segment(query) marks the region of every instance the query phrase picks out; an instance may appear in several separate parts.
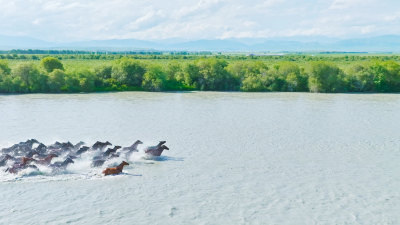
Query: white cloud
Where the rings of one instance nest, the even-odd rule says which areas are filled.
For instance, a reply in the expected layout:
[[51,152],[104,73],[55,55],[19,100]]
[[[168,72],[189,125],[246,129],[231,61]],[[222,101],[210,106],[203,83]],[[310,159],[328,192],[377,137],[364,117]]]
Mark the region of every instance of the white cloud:
[[390,22],[394,22],[400,20],[400,12],[398,12],[388,15],[387,14],[384,18],[385,21]]
[[374,0],[255,0],[246,2],[239,0],[137,0],[133,1],[115,0],[0,0],[0,35],[24,35],[47,40],[66,41],[79,40],[121,38],[154,39],[176,38],[197,39],[227,38],[238,37],[263,37],[309,35],[322,35],[338,37],[390,34],[400,34],[400,24],[399,15],[400,1],[394,0],[379,1]]
[[334,0],[330,6],[329,8],[332,9],[346,9],[354,7],[361,6],[365,4],[368,4],[372,1],[370,0]]
[[257,4],[257,8],[267,9],[271,7],[276,6],[285,2],[285,0],[263,0],[265,1],[261,1],[261,3]]

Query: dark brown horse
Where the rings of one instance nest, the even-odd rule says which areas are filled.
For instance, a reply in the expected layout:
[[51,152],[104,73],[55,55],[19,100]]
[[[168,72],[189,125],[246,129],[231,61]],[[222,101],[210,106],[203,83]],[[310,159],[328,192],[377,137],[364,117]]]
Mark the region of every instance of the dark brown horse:
[[0,167],[4,166],[6,165],[8,160],[10,160],[14,159],[14,160],[16,159],[8,154],[5,154],[5,155],[1,157],[0,162]]
[[11,167],[6,169],[5,172],[14,173],[14,174],[19,172],[19,171],[27,168],[32,166],[32,167],[37,169],[37,167],[33,165],[28,165],[29,163],[33,161],[36,162],[36,160],[32,158],[26,157],[22,157],[21,161],[20,163],[16,163]]
[[54,154],[50,154],[43,159],[39,160],[35,160],[35,163],[42,165],[46,165],[46,166],[50,164],[52,159],[55,157],[58,157],[58,155]]
[[169,150],[169,148],[163,144],[167,143],[164,141],[160,141],[158,145],[154,146],[147,147],[145,150],[145,153],[153,156],[161,156],[162,152],[165,150]]
[[25,165],[33,161],[34,162],[38,161],[30,157],[22,157],[21,162],[22,165]]
[[16,164],[11,167],[6,169],[5,172],[7,172],[15,174],[24,169],[30,168],[38,170],[38,168],[34,165],[26,165],[20,164]]
[[110,175],[118,174],[122,173],[123,168],[125,165],[129,165],[130,164],[124,161],[121,164],[116,167],[110,168],[106,168],[103,172],[103,173],[105,176]]
[[103,150],[106,146],[111,145],[112,145],[111,143],[107,141],[105,142],[103,142],[97,141],[92,147],[93,150],[97,150],[98,149]]
[[103,156],[106,157],[113,153],[115,153],[119,148],[120,150],[121,146],[114,146],[114,148],[113,149],[109,148],[108,148],[106,152],[103,153]]

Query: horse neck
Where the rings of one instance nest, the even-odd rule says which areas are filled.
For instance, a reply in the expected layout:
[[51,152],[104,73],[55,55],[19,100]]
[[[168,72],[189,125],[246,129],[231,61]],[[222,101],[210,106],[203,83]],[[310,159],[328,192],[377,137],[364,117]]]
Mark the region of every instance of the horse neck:
[[22,164],[26,165],[24,164],[28,163],[31,159],[32,161],[32,158],[24,157],[22,159]]
[[54,156],[48,155],[50,156],[45,157],[44,161],[49,162],[51,161]]
[[131,145],[131,149],[132,148],[136,149],[139,144],[140,143],[135,143]]
[[121,164],[117,166],[117,169],[122,171],[122,170],[124,166],[124,164],[122,162]]
[[61,163],[64,165],[67,165],[71,162],[67,159],[63,161],[65,162]]

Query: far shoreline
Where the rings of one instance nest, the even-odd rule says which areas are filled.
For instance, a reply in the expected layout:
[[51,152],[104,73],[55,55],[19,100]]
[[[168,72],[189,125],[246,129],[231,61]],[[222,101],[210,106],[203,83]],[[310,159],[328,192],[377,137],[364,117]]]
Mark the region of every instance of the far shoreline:
[[19,93],[0,93],[0,96],[8,96],[31,95],[78,95],[101,94],[106,94],[129,93],[137,93],[170,94],[181,94],[202,93],[226,93],[239,94],[237,93],[246,94],[296,94],[296,93],[300,94],[323,95],[395,95],[400,94],[400,92],[290,92],[268,91],[253,92],[241,91],[203,91],[199,90],[187,91],[146,91],[142,90],[138,91],[126,90],[128,91],[101,91],[95,92],[97,91],[91,92],[60,92],[56,93],[46,92]]

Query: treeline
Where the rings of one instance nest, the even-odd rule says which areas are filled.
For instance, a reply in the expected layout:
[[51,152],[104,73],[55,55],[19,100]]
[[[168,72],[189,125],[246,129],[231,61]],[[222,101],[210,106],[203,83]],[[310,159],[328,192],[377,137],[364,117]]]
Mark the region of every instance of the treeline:
[[84,54],[90,54],[109,55],[107,54],[114,55],[161,55],[165,54],[170,55],[212,55],[212,52],[208,51],[198,51],[200,52],[193,51],[187,52],[189,51],[155,51],[149,50],[127,51],[107,51],[103,50],[95,51],[73,50],[52,50],[30,49],[13,49],[11,50],[0,50],[0,54],[11,55],[19,54],[24,54],[51,55],[68,55],[75,54],[73,55]]
[[[40,60],[46,57],[51,56],[57,58],[61,60],[66,60],[70,59],[74,60],[78,59],[79,60],[113,60],[122,58],[141,59],[147,59],[154,60],[159,59],[163,60],[164,59],[168,60],[173,59],[190,59],[190,60],[199,58],[199,56],[204,56],[201,54],[194,54],[190,53],[186,54],[183,52],[181,53],[177,52],[173,52],[166,54],[142,54],[139,52],[128,52],[131,54],[123,54],[119,53],[119,54],[115,53],[111,54],[99,54],[94,52],[90,54],[89,53],[81,54],[52,54],[44,53],[43,55],[37,54],[15,54],[17,53],[9,54],[0,54],[0,59],[15,60]],[[208,56],[208,53],[203,53]]]
[[13,50],[0,52],[0,59],[13,60],[38,61],[49,56],[57,58],[60,60],[97,60],[101,61],[108,60],[114,60],[123,58],[157,60],[194,60],[206,57],[210,57],[232,61],[241,60],[252,61],[256,60],[267,61],[285,61],[300,62],[325,61],[341,63],[346,62],[352,63],[358,61],[367,61],[376,60],[387,61],[389,60],[400,61],[400,55],[352,55],[322,54],[318,55],[300,54],[274,55],[245,55],[241,54],[237,55],[231,54],[233,55],[219,53],[205,52],[134,52],[136,51],[128,52],[90,52],[67,50],[51,50],[53,53],[46,50],[31,50],[39,53],[28,54],[29,50]]
[[61,60],[53,57],[46,57],[40,60],[40,66],[30,62],[19,62],[11,69],[6,60],[0,60],[0,93],[43,93],[113,91],[140,90],[151,91],[175,91],[190,90],[213,91],[245,91],[322,92],[326,93],[347,92],[400,92],[400,64],[392,60],[388,61],[381,61],[375,60],[354,63],[344,71],[333,62],[319,61],[313,61],[301,64],[288,61],[283,61],[270,65],[263,61],[254,60],[240,61],[229,61],[215,57],[201,58],[191,61],[170,60],[166,62],[150,61],[141,61],[126,57],[114,60],[111,64],[97,66],[93,68],[75,69],[66,70]]

